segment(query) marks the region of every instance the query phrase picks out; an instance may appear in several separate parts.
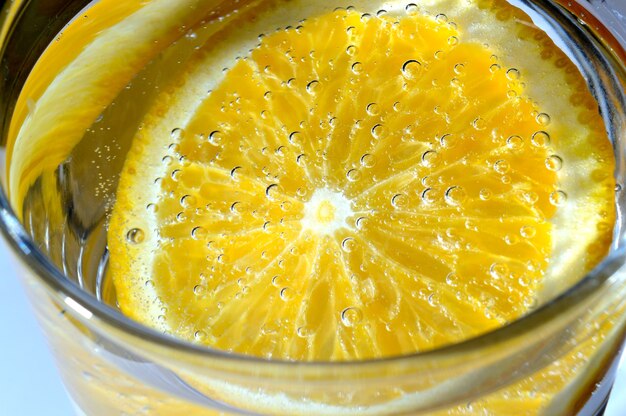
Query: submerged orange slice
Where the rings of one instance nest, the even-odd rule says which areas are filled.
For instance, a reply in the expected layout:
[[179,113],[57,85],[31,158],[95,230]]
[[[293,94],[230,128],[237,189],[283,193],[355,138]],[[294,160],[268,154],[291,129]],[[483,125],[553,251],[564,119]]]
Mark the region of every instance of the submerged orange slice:
[[[430,16],[411,9],[399,14],[361,14],[349,8],[314,17],[265,35],[249,53],[237,56],[226,46],[241,40],[225,32],[218,47],[209,46],[179,83],[163,95],[137,135],[122,174],[109,230],[112,274],[122,310],[135,319],[188,340],[237,353],[291,360],[349,360],[405,354],[440,347],[495,329],[521,316],[541,299],[541,292],[567,268],[578,267],[568,278],[576,279],[608,249],[602,225],[613,221],[611,152],[599,116],[588,109],[594,101],[571,74],[571,64],[556,66],[542,59],[535,41],[527,38],[518,47],[513,33],[489,46],[474,39],[444,15]],[[556,78],[558,93],[532,95]],[[516,63],[502,58],[524,50],[524,62]],[[578,242],[565,241],[569,225],[581,237]],[[568,216],[575,208],[577,221]],[[585,150],[596,149],[595,158]]]

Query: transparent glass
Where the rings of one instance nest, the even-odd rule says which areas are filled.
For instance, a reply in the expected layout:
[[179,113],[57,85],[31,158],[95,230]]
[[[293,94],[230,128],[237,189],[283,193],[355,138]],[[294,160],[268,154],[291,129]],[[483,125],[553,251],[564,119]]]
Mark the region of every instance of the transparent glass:
[[[125,317],[115,307],[115,291],[103,279],[107,260],[104,218],[109,207],[107,199],[94,192],[102,178],[86,174],[80,167],[94,159],[94,147],[107,143],[104,135],[74,148],[71,158],[52,173],[61,195],[55,203],[41,196],[40,183],[34,183],[20,223],[6,198],[6,175],[3,169],[3,191],[0,196],[0,229],[10,245],[23,282],[58,363],[63,378],[80,415],[130,414],[173,415],[254,414],[471,414],[483,408],[494,414],[514,414],[516,402],[542,400],[542,412],[549,415],[595,415],[602,411],[612,385],[626,327],[626,259],[622,210],[626,201],[619,185],[616,194],[618,214],[612,251],[606,260],[572,288],[518,321],[484,336],[432,351],[389,359],[336,363],[302,363],[273,361],[234,355],[200,347],[160,334]],[[626,8],[620,0],[600,2],[575,1],[521,0],[510,2],[522,7],[561,40],[561,45],[578,64],[598,100],[615,151],[617,184],[624,184],[626,137],[625,79]],[[65,24],[88,5],[88,1],[47,0],[15,1],[4,4],[0,29],[1,56],[0,107],[4,143],[14,105],[29,72],[39,56]],[[532,375],[564,361],[572,364],[567,374],[553,374],[551,381],[560,387],[552,393],[554,385],[534,385]],[[101,173],[115,181],[123,160],[107,164]],[[214,1],[215,16],[229,8],[229,2]]]

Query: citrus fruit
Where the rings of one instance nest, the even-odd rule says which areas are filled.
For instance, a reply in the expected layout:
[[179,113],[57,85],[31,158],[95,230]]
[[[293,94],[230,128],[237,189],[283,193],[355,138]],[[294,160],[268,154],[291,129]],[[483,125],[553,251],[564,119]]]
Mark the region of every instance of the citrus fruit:
[[[572,63],[535,29],[518,30],[511,16],[481,8],[450,9],[450,13],[427,13],[414,4],[396,10],[369,12],[350,7],[312,14],[276,29],[298,7],[283,5],[260,10],[212,38],[154,104],[133,142],[122,173],[109,228],[110,269],[121,309],[132,318],[192,342],[241,354],[288,360],[351,360],[391,356],[429,350],[485,333],[516,319],[557,290],[581,277],[608,249],[613,213],[612,153],[593,100]],[[251,42],[250,33],[264,33]]]
[[[184,0],[173,2],[166,0],[145,2],[96,2],[72,21],[55,39],[38,60],[22,89],[11,120],[7,143],[7,156],[8,188],[11,202],[16,213],[21,218],[23,200],[28,190],[42,174],[53,170],[67,158],[73,148],[81,141],[86,131],[139,71],[180,36],[181,27],[193,26],[216,5],[210,0]],[[235,6],[231,4],[221,6],[225,13]]]

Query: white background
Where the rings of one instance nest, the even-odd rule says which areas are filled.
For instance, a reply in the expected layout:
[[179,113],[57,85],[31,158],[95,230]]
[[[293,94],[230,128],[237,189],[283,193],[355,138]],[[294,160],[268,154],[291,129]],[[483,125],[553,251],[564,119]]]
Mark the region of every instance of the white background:
[[[70,403],[63,388],[42,334],[35,321],[18,278],[8,260],[8,254],[4,241],[0,240],[0,328],[1,332],[0,343],[0,416],[69,416],[73,414]],[[626,416],[626,360],[622,360],[619,377],[617,381],[605,416]]]

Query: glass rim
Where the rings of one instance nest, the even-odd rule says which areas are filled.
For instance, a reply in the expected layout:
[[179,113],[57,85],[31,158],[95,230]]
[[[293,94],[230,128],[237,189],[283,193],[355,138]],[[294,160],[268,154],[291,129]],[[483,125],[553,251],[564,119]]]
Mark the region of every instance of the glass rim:
[[[573,285],[550,300],[513,321],[488,332],[458,342],[423,351],[385,357],[359,360],[333,361],[300,361],[266,358],[230,352],[189,342],[183,339],[162,333],[127,317],[120,311],[99,300],[61,272],[37,246],[16,216],[2,185],[0,192],[0,232],[11,251],[34,276],[59,295],[66,297],[66,306],[89,321],[93,317],[133,337],[137,337],[168,349],[173,349],[201,357],[225,359],[240,363],[268,366],[310,366],[332,368],[352,368],[387,363],[398,363],[409,361],[440,359],[466,353],[479,351],[487,345],[492,346],[533,331],[552,322],[554,318],[575,308],[580,301],[589,298],[606,284],[618,269],[626,264],[626,246],[616,248],[618,241],[614,240],[612,246],[613,250],[598,264]],[[560,7],[576,16],[580,8],[584,9],[593,22],[593,29],[585,25],[584,29],[595,42],[599,38],[610,48],[602,47],[604,57],[616,63],[625,62],[626,52],[624,47],[596,17],[576,1],[572,3],[561,0],[512,0],[518,2],[552,8]],[[622,77],[626,80],[626,69],[619,63]]]

